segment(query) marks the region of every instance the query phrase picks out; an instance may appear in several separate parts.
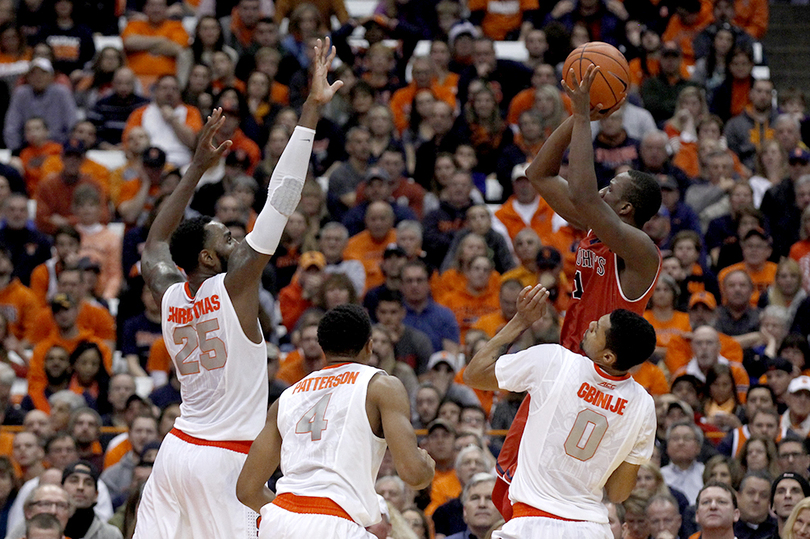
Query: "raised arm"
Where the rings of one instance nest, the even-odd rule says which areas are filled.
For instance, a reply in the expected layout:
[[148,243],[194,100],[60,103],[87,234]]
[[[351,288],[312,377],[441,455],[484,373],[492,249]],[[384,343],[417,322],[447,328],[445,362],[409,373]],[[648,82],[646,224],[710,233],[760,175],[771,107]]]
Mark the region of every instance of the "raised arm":
[[476,389],[494,391],[500,389],[495,372],[495,365],[498,359],[507,352],[509,346],[519,338],[521,334],[544,315],[547,308],[548,291],[541,285],[533,287],[526,287],[520,293],[517,301],[518,311],[502,329],[477,352],[464,371],[463,378],[466,385]]
[[267,486],[268,481],[279,465],[282,439],[277,426],[278,400],[272,404],[267,414],[266,424],[252,445],[236,484],[236,495],[240,502],[259,513],[263,506],[273,501],[275,495]]
[[315,128],[320,117],[321,108],[330,101],[343,82],[337,81],[330,85],[327,80],[329,68],[335,56],[335,51],[327,37],[324,44],[318,39],[315,49],[313,76],[309,94],[305,102],[299,123],[285,148],[273,172],[268,188],[267,202],[257,218],[253,229],[236,249],[229,260],[228,269],[224,282],[245,334],[256,343],[261,337],[256,321],[259,305],[257,292],[262,272],[277,247],[288,217],[297,207],[306,176],[313,144]]
[[416,437],[410,422],[410,405],[407,393],[402,383],[394,376],[376,375],[368,386],[367,411],[372,421],[378,412],[384,436],[392,455],[395,467],[400,478],[415,490],[421,490],[430,484],[434,475],[435,463],[425,450],[418,447]]
[[220,109],[216,109],[209,118],[203,129],[197,149],[190,165],[177,187],[164,204],[151,227],[145,244],[142,259],[142,270],[145,281],[159,306],[167,288],[173,284],[185,280],[173,261],[169,249],[169,239],[182,220],[185,210],[193,195],[197,185],[203,174],[218,161],[231,144],[230,140],[224,142],[217,147],[212,146],[213,136],[225,120]]
[[[563,80],[565,90],[571,98],[573,107],[571,146],[569,157],[570,166],[569,183],[570,201],[578,210],[586,226],[594,231],[595,235],[625,262],[627,268],[643,276],[649,276],[647,286],[654,277],[658,267],[658,252],[653,242],[641,229],[622,221],[616,211],[606,203],[597,187],[597,180],[594,168],[594,154],[590,121],[609,116],[622,105],[623,101],[604,113],[597,112],[600,106],[591,111],[589,90],[599,71],[598,67],[590,65],[582,81],[578,83],[574,75],[574,89]],[[614,180],[607,189],[612,192]]]

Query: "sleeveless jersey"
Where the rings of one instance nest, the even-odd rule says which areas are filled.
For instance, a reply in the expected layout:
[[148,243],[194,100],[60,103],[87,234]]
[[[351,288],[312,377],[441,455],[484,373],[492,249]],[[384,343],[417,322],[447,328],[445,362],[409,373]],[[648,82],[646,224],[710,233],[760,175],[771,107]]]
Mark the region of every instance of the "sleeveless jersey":
[[495,373],[501,389],[517,392],[527,391],[531,397],[530,409],[520,446],[520,457],[509,490],[512,503],[523,503],[563,518],[601,523],[608,523],[607,508],[601,503],[605,482],[621,463],[640,464],[651,458],[655,439],[656,419],[652,397],[628,374],[620,378],[607,375],[587,357],[574,353],[558,345],[539,345],[517,353],[501,357],[496,364]]
[[264,343],[254,343],[245,335],[224,284],[225,273],[221,273],[204,281],[193,298],[187,282],[177,283],[169,287],[163,297],[161,308],[163,338],[181,384],[181,413],[174,426],[189,435],[210,441],[254,440],[264,426],[268,394],[266,363],[266,348]]
[[[579,345],[584,334],[591,322],[616,309],[623,308],[642,315],[653,293],[660,273],[661,263],[660,251],[658,252],[659,262],[655,277],[650,286],[640,298],[633,300],[628,299],[622,291],[619,276],[619,259],[591,230],[578,246],[572,296],[573,301],[565,315],[561,333],[561,343],[564,347],[577,353],[581,352]],[[579,301],[584,297],[586,301]]]
[[386,447],[386,442],[372,432],[366,409],[366,398],[368,385],[373,376],[384,371],[356,363],[345,363],[324,368],[309,375],[284,391],[279,399],[277,425],[282,438],[280,465],[283,475],[276,484],[276,494],[289,493],[301,496],[326,497],[338,504],[361,526],[367,527],[381,521],[381,515],[374,484]]
[[[580,354],[580,343],[590,323],[618,308],[623,308],[642,315],[653,294],[659,276],[662,263],[660,251],[658,253],[658,268],[653,282],[642,296],[635,300],[628,300],[622,291],[620,282],[618,257],[590,230],[578,246],[572,296],[573,300],[565,315],[561,332],[561,345],[570,350]],[[502,481],[509,483],[514,472],[518,456],[519,444],[526,422],[531,396],[527,396],[523,401],[510,427],[497,461],[496,473]],[[511,505],[503,485],[499,485],[497,491],[493,495],[493,502],[507,521],[511,516]]]

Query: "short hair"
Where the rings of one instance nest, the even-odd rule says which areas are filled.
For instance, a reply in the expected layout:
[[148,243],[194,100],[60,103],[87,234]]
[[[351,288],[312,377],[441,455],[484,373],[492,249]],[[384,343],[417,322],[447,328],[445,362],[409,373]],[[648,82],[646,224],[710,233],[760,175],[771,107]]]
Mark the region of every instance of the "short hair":
[[170,251],[173,261],[184,270],[187,274],[196,270],[199,265],[199,254],[205,247],[207,236],[205,226],[213,220],[208,216],[201,216],[182,221],[172,234],[170,241]]
[[512,278],[504,280],[501,284],[499,290],[502,294],[505,289],[510,288],[514,288],[519,290],[523,290],[523,284],[519,280]]
[[69,439],[74,442],[74,447],[77,447],[76,441],[69,433],[65,432],[57,433],[46,440],[44,444],[44,449],[45,453],[48,453],[55,442],[65,439]]
[[344,241],[349,238],[349,233],[347,228],[339,222],[334,221],[326,223],[321,229],[320,234],[322,237],[323,233],[332,230],[337,230],[341,232],[344,237]]
[[667,430],[665,439],[668,440],[671,436],[672,431],[676,428],[681,427],[687,427],[692,431],[696,438],[698,445],[702,446],[704,438],[703,432],[694,422],[686,421],[680,421],[671,425]]
[[766,472],[762,470],[752,471],[746,473],[742,478],[739,483],[739,491],[742,491],[746,482],[751,479],[761,479],[768,482],[770,486],[774,479]]
[[464,487],[461,495],[461,499],[462,503],[466,502],[469,495],[469,491],[475,486],[481,483],[490,481],[494,483],[496,481],[496,477],[490,473],[484,472],[480,472],[473,475]]
[[317,333],[319,343],[325,355],[346,356],[356,356],[363,348],[370,339],[371,331],[371,324],[367,313],[361,306],[353,304],[344,304],[327,311],[319,323]]
[[81,237],[79,233],[73,226],[67,225],[62,226],[58,227],[53,236],[55,241],[57,237],[61,235],[65,235],[69,237],[74,239],[77,243],[81,243]]
[[716,481],[710,481],[704,485],[699,492],[696,498],[696,505],[699,505],[700,497],[703,492],[709,488],[714,487],[720,488],[724,490],[730,494],[732,501],[733,506],[736,510],[738,506],[736,494],[733,488],[727,484]]
[[40,513],[25,521],[25,526],[26,536],[30,536],[30,532],[35,529],[40,530],[55,530],[59,532],[60,536],[64,533],[60,522],[53,514],[47,513]]
[[700,235],[693,230],[683,230],[674,235],[671,244],[673,250],[677,244],[682,241],[691,241],[695,247],[697,251],[701,251],[703,247],[703,242]]
[[651,218],[658,213],[662,202],[662,198],[660,186],[656,179],[650,174],[634,170],[629,170],[628,174],[633,181],[629,185],[624,191],[623,196],[634,208],[634,220],[637,226],[641,227]]
[[765,317],[770,317],[777,320],[787,328],[789,329],[792,319],[788,309],[782,306],[773,304],[765,307],[760,314],[760,322],[764,320]]
[[386,481],[393,481],[394,483],[402,494],[406,493],[407,486],[401,478],[395,475],[387,475],[385,476],[379,477],[375,483],[375,489],[379,486],[381,482]]
[[50,396],[47,400],[52,407],[59,403],[69,404],[71,413],[72,413],[82,407],[87,406],[84,397],[75,393],[72,390],[67,389],[58,391]]
[[622,503],[626,514],[641,515],[645,514],[648,500],[647,496],[639,492],[634,492]]
[[680,513],[678,501],[670,494],[656,494],[649,498],[645,507],[645,511],[649,509],[653,504],[658,503],[667,503],[674,507],[676,511]]
[[416,260],[409,261],[405,263],[402,269],[402,274],[404,274],[405,270],[409,268],[418,268],[424,272],[426,276],[430,277],[430,271],[426,263],[418,259]]
[[612,368],[625,372],[647,360],[654,352],[656,344],[656,337],[655,330],[651,324],[641,316],[626,309],[616,309],[610,315],[610,327],[606,335],[605,347],[613,352],[617,356]]
[[[757,383],[749,386],[748,390],[746,392],[746,402],[748,398],[753,390],[762,389],[766,390],[769,392],[772,402],[775,403],[777,402],[777,398],[773,390],[769,385],[765,385]],[[754,416],[757,414],[755,412]],[[751,419],[753,420],[753,416]]]
[[101,415],[97,411],[90,407],[85,406],[73,411],[68,426],[68,432],[72,432],[72,431],[79,416],[83,415],[88,414],[93,416],[98,426],[100,427],[104,424]]
[[413,220],[404,220],[397,223],[396,230],[398,233],[410,230],[414,232],[418,235],[421,241],[423,234],[423,228],[420,222]]
[[384,302],[399,303],[397,304],[403,305],[403,297],[401,291],[384,288],[380,293],[377,298],[378,304]]
[[791,433],[783,437],[777,444],[777,450],[779,449],[788,443],[797,443],[801,445],[803,453],[808,455],[808,452],[803,439]]

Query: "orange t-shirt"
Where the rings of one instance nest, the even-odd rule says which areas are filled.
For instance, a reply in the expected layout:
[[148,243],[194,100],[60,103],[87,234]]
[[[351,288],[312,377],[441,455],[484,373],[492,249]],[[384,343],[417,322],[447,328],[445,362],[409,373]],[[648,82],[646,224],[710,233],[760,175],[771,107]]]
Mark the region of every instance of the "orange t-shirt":
[[168,373],[171,365],[171,360],[163,337],[160,337],[154,341],[150,348],[146,367],[146,371],[149,373],[160,371]]
[[425,508],[424,513],[430,517],[439,506],[451,500],[460,496],[462,488],[454,469],[444,471],[436,470],[431,486],[430,494],[431,498],[430,504]]
[[759,41],[763,38],[768,28],[769,8],[767,0],[734,0],[735,16],[732,22],[736,26],[743,28],[749,34]]
[[383,254],[387,244],[396,242],[396,231],[392,228],[381,241],[375,241],[371,236],[369,231],[365,230],[351,237],[344,252],[344,258],[348,260],[358,260],[362,262],[366,273],[366,291],[384,283],[385,279],[380,266],[383,260]]
[[[85,157],[80,167],[80,173],[88,176],[94,179],[103,189],[105,195],[109,197],[110,187],[110,172],[106,167]],[[60,155],[51,155],[46,158],[42,166],[43,180],[59,173],[63,171],[64,165]]]
[[278,372],[275,378],[284,382],[289,385],[293,385],[305,377],[310,374],[305,368],[304,358],[299,349],[297,349],[288,354],[281,364]]
[[[529,88],[518,92],[512,100],[509,105],[507,117],[507,122],[511,125],[517,125],[520,115],[524,112],[530,110],[534,107],[536,90],[535,88]],[[573,113],[572,103],[570,97],[562,91],[560,93],[563,103],[565,109],[569,115]]]
[[750,301],[751,307],[756,307],[761,293],[765,292],[770,285],[774,282],[778,266],[775,262],[766,261],[763,268],[759,270],[755,270],[748,268],[744,262],[737,263],[722,269],[718,274],[718,283],[720,283],[722,289],[725,278],[732,272],[740,270],[745,271],[750,277],[754,284],[754,288]]
[[646,310],[643,314],[644,318],[654,327],[657,339],[656,346],[661,347],[667,347],[673,335],[683,335],[691,332],[691,326],[688,314],[680,311],[674,311],[672,318],[668,321],[662,321],[656,318],[652,310]]
[[[101,306],[82,299],[76,321],[77,327],[82,331],[89,332],[94,337],[100,340],[115,341],[116,337],[116,331],[115,320],[109,312]],[[33,332],[34,342],[44,341],[49,335],[56,333],[57,329],[52,312],[49,308],[44,308],[38,318],[36,327]]]
[[667,382],[666,377],[663,372],[658,366],[653,364],[648,361],[644,361],[637,369],[631,370],[631,374],[634,380],[640,384],[651,395],[655,396],[669,393],[669,386]]
[[[634,58],[629,62],[630,76],[630,83],[638,87],[640,87],[646,78],[652,78],[656,76],[660,73],[660,60],[656,58],[647,58],[646,62],[647,70],[647,74],[644,73],[640,58]],[[690,74],[685,63],[681,62],[680,69],[680,76],[685,80],[690,80]]]
[[[668,371],[672,374],[687,365],[693,356],[690,341],[680,335],[672,335],[670,339],[664,361]],[[720,354],[731,362],[736,363],[741,365],[743,360],[743,352],[739,343],[731,337],[721,333],[719,336],[721,347]]]
[[521,29],[524,11],[538,10],[538,0],[470,0],[468,6],[471,11],[486,11],[481,26],[484,35],[494,40],[499,41],[506,39],[508,33]]
[[[155,27],[146,20],[133,20],[128,23],[121,34],[124,44],[124,50],[126,51],[127,37],[134,36],[163,37],[186,48],[189,44],[189,37],[180,21],[167,20]],[[176,74],[176,58],[169,56],[153,54],[147,50],[127,52],[127,64],[139,77],[144,76],[155,78],[165,74]]]
[[28,146],[20,152],[20,158],[23,162],[24,176],[27,191],[30,195],[34,194],[39,183],[48,173],[43,170],[43,166],[47,157],[52,155],[56,156],[62,154],[62,146],[55,142],[49,141],[39,147]]
[[810,238],[801,240],[793,244],[790,249],[789,256],[792,259],[798,261],[805,256],[810,253]]
[[[389,107],[392,112],[394,120],[394,124],[401,135],[408,127],[410,122],[410,117],[413,101],[418,90],[414,81],[408,85],[395,91],[392,96],[389,103]],[[454,110],[456,106],[456,101],[455,94],[451,91],[443,86],[439,85],[438,81],[434,78],[429,89],[435,99],[443,101],[450,105]]]
[[297,277],[298,276],[294,276],[290,284],[283,288],[279,293],[279,305],[282,316],[282,322],[289,332],[293,330],[300,316],[309,308],[313,306],[313,302],[303,298],[303,290]]
[[500,311],[499,294],[500,280],[497,276],[497,273],[493,271],[497,279],[490,279],[487,287],[479,294],[473,294],[466,287],[451,293],[446,293],[435,301],[449,308],[454,314],[459,325],[460,333],[460,339],[463,341],[467,331],[482,316]]
[[271,84],[270,96],[273,103],[277,103],[285,106],[289,105],[289,87],[280,83],[274,80]]
[[[697,143],[693,142],[686,143],[682,142],[679,150],[673,159],[673,164],[685,172],[690,178],[696,178],[700,176],[700,170],[698,148]],[[746,171],[739,158],[732,150],[725,150],[731,156],[734,162],[734,169],[739,175],[743,177],[747,175]]]
[[694,40],[701,31],[713,21],[713,3],[708,0],[701,0],[701,9],[694,24],[687,26],[678,15],[671,17],[662,38],[662,42],[670,41],[674,41],[679,45],[683,55],[683,61],[688,65],[693,65],[695,61],[693,43]]
[[22,284],[17,278],[13,278],[7,287],[0,291],[0,308],[8,321],[10,332],[18,339],[26,339],[34,343],[33,336],[42,306],[33,292]]
[[477,329],[485,332],[490,339],[496,335],[506,324],[508,321],[500,310],[482,316],[472,325],[471,329]]

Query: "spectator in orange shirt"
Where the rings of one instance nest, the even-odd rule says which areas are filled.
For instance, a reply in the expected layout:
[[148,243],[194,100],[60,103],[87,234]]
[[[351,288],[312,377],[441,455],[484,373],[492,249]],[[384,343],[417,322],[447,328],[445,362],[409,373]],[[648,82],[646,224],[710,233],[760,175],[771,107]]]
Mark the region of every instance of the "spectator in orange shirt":
[[317,251],[307,251],[301,255],[296,272],[290,284],[279,291],[279,304],[282,315],[282,321],[288,332],[293,331],[300,316],[308,309],[313,306],[316,298],[325,278],[324,270],[326,266],[326,260],[323,254]]
[[289,354],[282,363],[276,376],[277,379],[282,381],[289,385],[293,385],[311,373],[321,369],[325,366],[325,358],[318,342],[317,332],[318,324],[310,322],[299,331],[298,342],[298,348]]
[[[202,128],[202,118],[198,109],[182,103],[178,80],[173,74],[158,76],[153,94],[154,102],[137,109],[129,116],[122,137],[126,141],[130,129],[136,126],[144,127],[152,143],[166,152],[168,162],[179,167],[185,166],[190,162],[198,133]],[[150,0],[159,2],[166,0]]]
[[71,206],[74,194],[77,188],[82,185],[89,185],[98,190],[102,209],[99,222],[106,224],[109,220],[109,211],[107,207],[107,197],[103,187],[92,178],[80,170],[84,159],[85,148],[83,143],[70,139],[64,146],[63,157],[64,168],[59,174],[49,177],[41,183],[36,196],[37,208],[35,221],[38,229],[46,233],[53,234],[58,227],[75,223],[77,219],[73,213]]
[[[131,164],[122,171],[121,179],[129,178],[120,185],[116,202],[118,212],[124,222],[128,224],[135,224],[147,213],[153,209],[155,200],[162,195],[169,194],[176,184],[164,181],[173,173],[179,174],[175,168],[166,169],[166,154],[159,148],[152,146],[139,153],[133,152]],[[139,127],[133,129],[130,134],[138,136],[146,131]]]
[[215,51],[212,55],[212,60],[211,64],[212,76],[211,86],[216,94],[220,93],[223,89],[232,87],[237,89],[244,94],[246,90],[245,83],[237,78],[235,74],[235,63],[232,57],[226,51]]
[[261,159],[261,151],[256,143],[245,135],[239,126],[242,120],[251,114],[244,96],[233,88],[225,88],[218,96],[216,106],[221,107],[223,115],[226,119],[215,135],[213,144],[220,144],[227,139],[232,141],[230,152],[243,151],[249,159],[249,165],[246,170],[247,175],[252,175],[255,167]]
[[223,35],[226,43],[241,55],[249,49],[252,43],[255,30],[262,16],[262,8],[260,0],[239,0],[231,12],[229,16],[223,17]]
[[[109,196],[110,188],[110,171],[103,165],[88,158],[84,153],[80,168],[80,172],[95,180],[98,185],[101,186],[105,194]],[[85,152],[93,148],[97,144],[96,129],[92,123],[87,121],[81,121],[74,125],[70,134],[70,139],[83,144]],[[64,169],[64,165],[61,152],[59,154],[47,156],[42,165],[42,178],[46,179],[54,175],[59,173]]]
[[528,227],[535,231],[543,244],[553,244],[555,212],[538,193],[526,176],[527,163],[523,163],[514,166],[511,174],[513,194],[506,201],[493,215],[506,229],[513,242],[519,232]]
[[524,287],[521,282],[513,278],[509,278],[502,281],[499,292],[499,304],[500,310],[481,316],[472,325],[471,329],[476,329],[484,331],[490,339],[495,336],[516,313],[517,299],[520,292]]
[[702,29],[713,21],[712,2],[705,0],[681,0],[677,5],[676,12],[670,19],[667,27],[662,37],[662,41],[675,41],[680,47],[683,53],[683,60],[688,65],[694,65],[695,60],[693,42]]
[[50,298],[56,293],[58,275],[66,266],[75,266],[79,260],[80,235],[76,229],[71,226],[66,226],[58,228],[54,236],[54,247],[55,255],[45,262],[35,267],[31,275],[31,288],[42,307],[47,307]]
[[62,155],[62,145],[48,139],[48,128],[44,119],[40,117],[31,117],[24,123],[24,137],[27,145],[20,153],[20,158],[23,164],[27,192],[33,195],[36,191],[38,185],[44,176],[42,167],[48,155]]
[[17,278],[12,278],[13,266],[10,252],[0,245],[0,307],[3,311],[13,337],[21,341],[20,346],[26,347],[32,338],[40,309],[37,299],[33,292],[22,284]]
[[401,135],[409,125],[411,110],[416,94],[421,90],[429,89],[434,98],[447,103],[455,109],[456,101],[454,93],[440,84],[434,72],[431,60],[427,57],[415,57],[412,62],[412,70],[413,80],[406,86],[394,92],[389,103],[389,107],[393,113],[395,126]]
[[140,79],[144,88],[148,88],[155,78],[169,74],[174,75],[176,71],[176,58],[184,48],[188,46],[189,37],[180,21],[167,19],[167,0],[146,0],[143,11],[147,19],[132,20],[128,22],[121,35],[125,52],[127,56],[128,65]]
[[649,308],[643,314],[645,319],[652,324],[656,332],[656,354],[662,358],[666,353],[667,347],[673,335],[684,336],[691,332],[689,317],[686,313],[675,310],[680,292],[680,288],[675,280],[668,275],[661,275],[655,289]]
[[755,289],[751,295],[750,302],[752,307],[756,307],[761,293],[765,292],[775,279],[777,270],[777,264],[768,260],[772,252],[772,242],[770,237],[762,228],[754,228],[745,235],[741,243],[743,255],[743,261],[729,266],[721,270],[718,274],[718,281],[724,284],[727,277],[733,272],[740,270],[744,271],[750,277]]
[[68,388],[72,374],[69,358],[69,354],[65,348],[55,343],[45,351],[44,364],[44,372],[46,380],[45,386],[36,391],[29,389],[28,393],[23,399],[21,406],[24,411],[39,409],[47,412],[51,409],[47,399],[55,393]]
[[396,233],[394,227],[394,212],[389,203],[382,201],[377,201],[370,204],[367,209],[364,221],[366,226],[365,230],[351,237],[344,252],[344,258],[359,260],[363,263],[366,273],[366,291],[382,284],[385,280],[380,266],[383,259],[383,254],[388,244],[396,242]]

